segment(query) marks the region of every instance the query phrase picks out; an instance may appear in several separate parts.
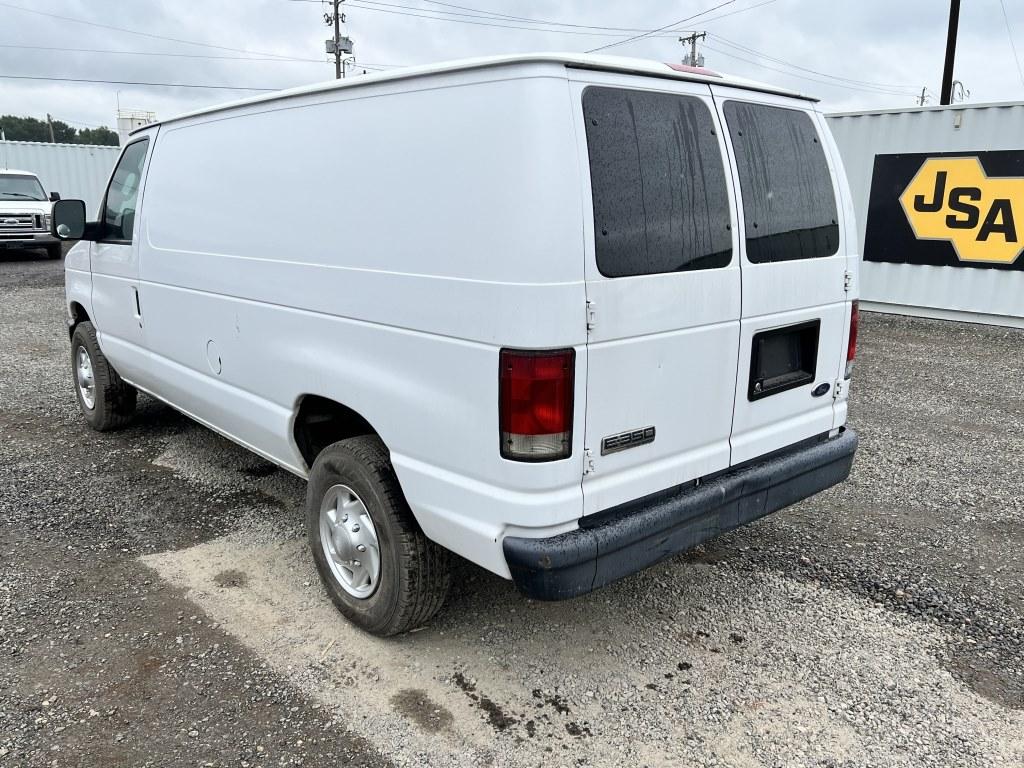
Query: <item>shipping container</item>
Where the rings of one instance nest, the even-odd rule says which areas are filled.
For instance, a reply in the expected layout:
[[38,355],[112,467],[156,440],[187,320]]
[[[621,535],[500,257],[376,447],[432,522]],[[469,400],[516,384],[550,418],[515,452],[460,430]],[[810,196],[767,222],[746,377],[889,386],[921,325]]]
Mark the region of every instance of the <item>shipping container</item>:
[[861,277],[862,308],[878,311],[1024,327],[1024,152],[1024,103],[1015,102],[881,110],[831,114],[827,117],[846,168],[855,205],[862,254]]
[[37,175],[48,193],[56,190],[64,198],[84,199],[91,217],[97,215],[100,203],[107,181],[120,152],[120,147],[108,146],[7,141],[0,141],[0,169],[14,169],[28,171]]

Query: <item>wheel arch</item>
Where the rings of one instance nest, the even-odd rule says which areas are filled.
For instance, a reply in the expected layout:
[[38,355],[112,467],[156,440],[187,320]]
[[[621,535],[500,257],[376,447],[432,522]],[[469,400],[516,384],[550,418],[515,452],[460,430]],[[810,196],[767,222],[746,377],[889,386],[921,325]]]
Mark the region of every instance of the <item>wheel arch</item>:
[[311,468],[318,454],[329,445],[340,440],[363,435],[375,435],[383,441],[383,437],[367,418],[353,408],[328,397],[309,393],[300,396],[297,400],[292,422],[292,439],[308,470]]
[[78,300],[71,300],[68,305],[69,317],[68,329],[69,337],[73,335],[76,328],[80,323],[92,320],[84,306]]

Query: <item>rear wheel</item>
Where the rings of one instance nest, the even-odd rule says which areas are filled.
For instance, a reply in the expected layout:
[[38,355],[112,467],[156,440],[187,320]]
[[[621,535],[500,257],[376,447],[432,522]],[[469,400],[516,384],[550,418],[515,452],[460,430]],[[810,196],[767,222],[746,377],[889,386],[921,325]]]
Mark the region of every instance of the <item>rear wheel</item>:
[[360,436],[331,444],[320,453],[312,467],[307,491],[306,512],[307,535],[316,567],[331,599],[342,614],[365,631],[382,636],[396,635],[425,623],[441,608],[450,584],[449,552],[425,537],[416,524],[395,476],[386,447],[377,436]]
[[106,431],[119,428],[129,423],[136,409],[137,393],[135,388],[123,381],[104,356],[98,344],[95,330],[91,322],[85,321],[77,325],[72,336],[71,351],[71,366],[77,399],[81,410],[86,420],[92,428],[98,431]]

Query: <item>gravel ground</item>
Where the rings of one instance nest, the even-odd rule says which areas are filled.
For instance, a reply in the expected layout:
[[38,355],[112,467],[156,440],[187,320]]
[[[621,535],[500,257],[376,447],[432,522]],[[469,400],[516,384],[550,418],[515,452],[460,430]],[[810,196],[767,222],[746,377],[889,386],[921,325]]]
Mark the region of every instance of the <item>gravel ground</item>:
[[1016,766],[1024,764],[1024,489],[1019,460],[1024,451],[1023,332],[865,314],[851,420],[863,443],[848,483],[585,598],[555,605],[526,601],[506,582],[462,562],[447,608],[427,629],[385,642],[354,631],[333,611],[318,584],[301,539],[302,483],[147,398],[133,427],[108,436],[90,432],[79,417],[70,386],[60,264],[0,251],[0,694],[0,765],[308,765],[424,765]]

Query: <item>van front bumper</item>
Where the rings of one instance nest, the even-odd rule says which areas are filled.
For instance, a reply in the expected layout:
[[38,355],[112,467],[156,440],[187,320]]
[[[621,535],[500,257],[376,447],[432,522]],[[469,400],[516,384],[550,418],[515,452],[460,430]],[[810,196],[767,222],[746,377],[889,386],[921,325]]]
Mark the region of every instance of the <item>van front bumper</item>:
[[835,437],[821,436],[706,479],[699,484],[689,483],[580,520],[580,528],[548,538],[505,537],[502,549],[515,584],[527,597],[543,600],[558,600],[582,595],[835,485],[848,477],[858,443],[857,433],[845,428]]

